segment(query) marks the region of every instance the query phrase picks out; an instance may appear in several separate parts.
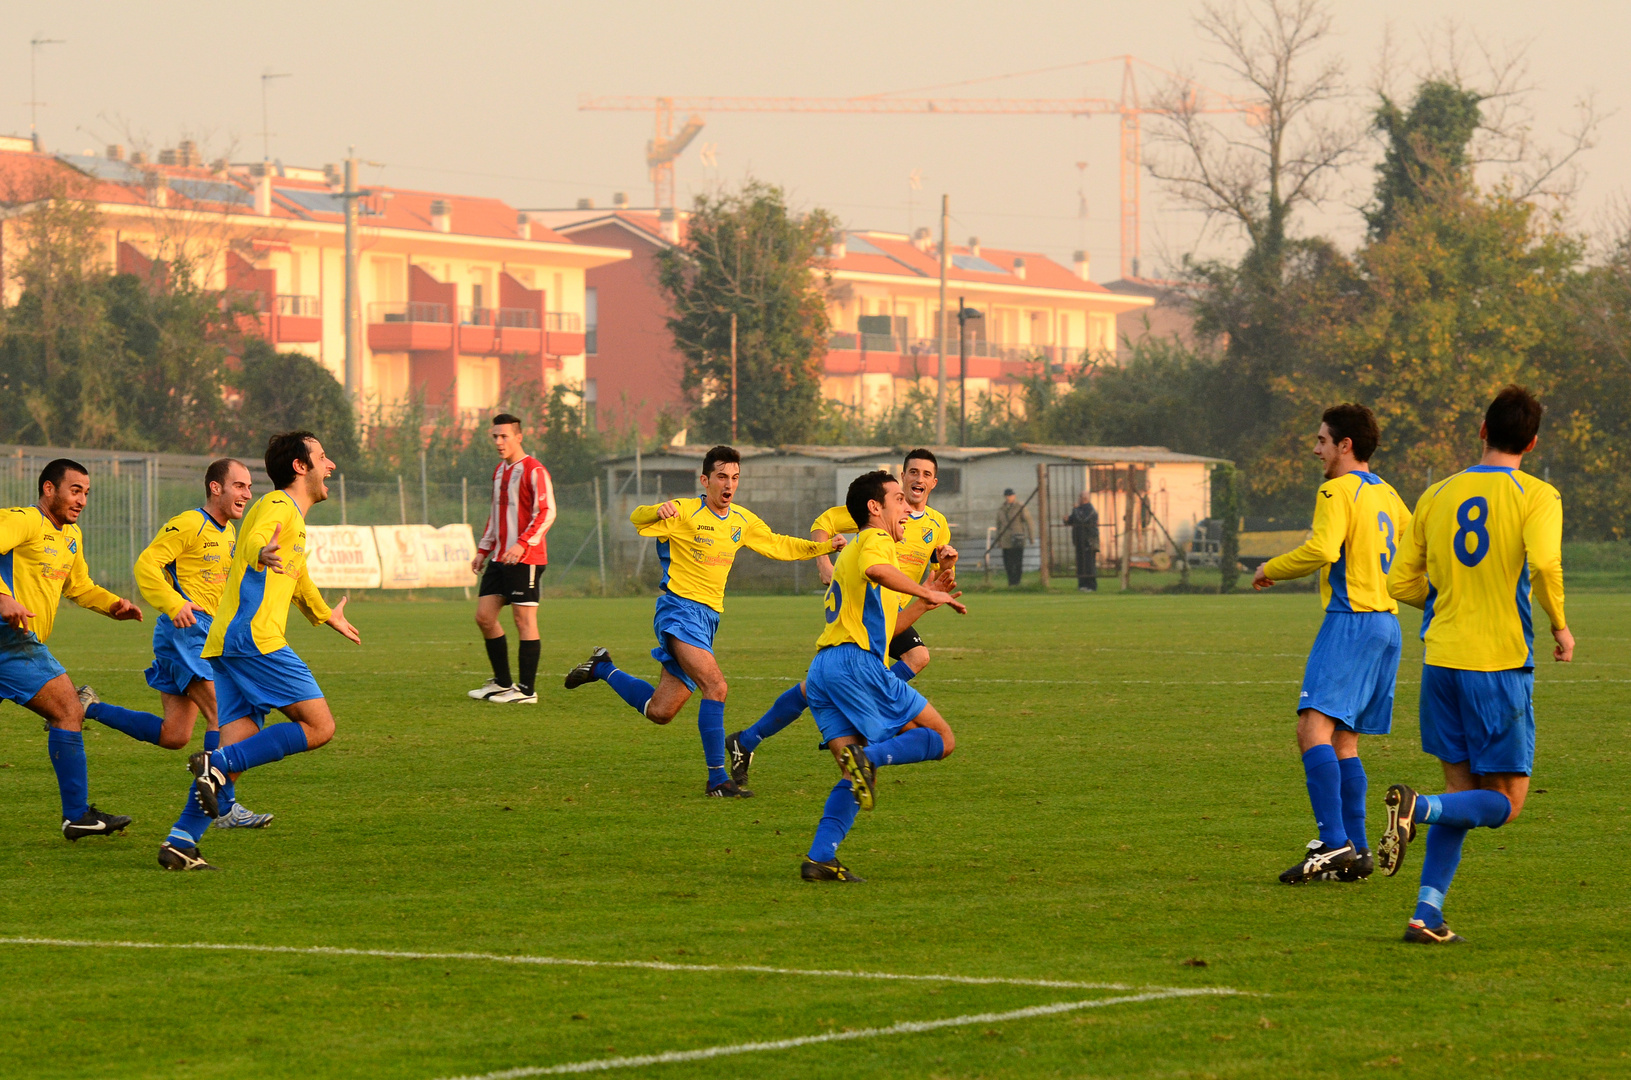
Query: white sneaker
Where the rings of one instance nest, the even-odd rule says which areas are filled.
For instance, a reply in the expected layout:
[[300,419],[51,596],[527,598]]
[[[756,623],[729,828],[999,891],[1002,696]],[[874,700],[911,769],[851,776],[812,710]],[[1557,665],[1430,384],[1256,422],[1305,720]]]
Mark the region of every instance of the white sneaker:
[[495,703],[531,704],[537,704],[538,700],[536,691],[529,693],[523,691],[518,686],[508,688],[489,696],[486,700]]
[[468,692],[469,697],[476,700],[491,700],[495,695],[512,690],[513,687],[501,684],[490,677],[482,687]]

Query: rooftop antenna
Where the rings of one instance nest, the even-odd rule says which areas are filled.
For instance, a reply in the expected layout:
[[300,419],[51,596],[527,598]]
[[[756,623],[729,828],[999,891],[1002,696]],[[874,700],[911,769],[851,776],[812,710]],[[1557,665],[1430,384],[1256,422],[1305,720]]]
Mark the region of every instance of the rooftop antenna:
[[28,104],[31,110],[30,131],[31,141],[36,152],[41,148],[37,128],[37,108],[44,103],[38,100],[36,84],[36,74],[37,60],[40,49],[46,45],[67,43],[61,39],[47,39],[37,36],[30,40],[31,49],[30,62],[30,100]]
[[263,161],[270,161],[269,141],[271,133],[269,129],[268,110],[268,85],[271,80],[290,77],[290,73],[274,73],[268,66],[260,76],[261,84],[262,107],[263,117],[263,129],[261,133],[263,140]]

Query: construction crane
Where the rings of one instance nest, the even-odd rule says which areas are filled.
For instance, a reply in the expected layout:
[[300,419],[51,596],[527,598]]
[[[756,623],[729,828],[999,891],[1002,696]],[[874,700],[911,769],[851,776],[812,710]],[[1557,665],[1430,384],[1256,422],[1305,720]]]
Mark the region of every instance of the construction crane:
[[[1135,67],[1143,66],[1171,78],[1181,78],[1128,54],[1061,67],[1078,67],[1119,61],[1123,68],[1120,100],[1094,97],[1062,98],[951,98],[903,96],[908,92],[844,98],[812,97],[664,97],[580,95],[579,110],[638,111],[655,113],[655,135],[647,145],[647,161],[654,189],[654,203],[659,209],[675,207],[675,161],[704,126],[703,112],[743,112],[959,115],[1117,115],[1120,120],[1120,266],[1122,278],[1136,278],[1139,274],[1142,147],[1142,117],[1146,114],[1164,115],[1168,110],[1141,105]],[[1183,79],[1193,96],[1188,106],[1199,113],[1256,115],[1255,107]],[[691,114],[681,129],[674,132],[675,112]],[[1011,75],[972,80],[956,86],[1016,77]]]

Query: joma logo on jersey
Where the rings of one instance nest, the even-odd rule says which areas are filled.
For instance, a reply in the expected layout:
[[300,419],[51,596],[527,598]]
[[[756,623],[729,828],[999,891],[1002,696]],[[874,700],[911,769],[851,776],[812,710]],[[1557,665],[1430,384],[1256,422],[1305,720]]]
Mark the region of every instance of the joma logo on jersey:
[[714,527],[706,524],[697,524],[696,527],[697,531],[703,531],[710,532],[714,531]]

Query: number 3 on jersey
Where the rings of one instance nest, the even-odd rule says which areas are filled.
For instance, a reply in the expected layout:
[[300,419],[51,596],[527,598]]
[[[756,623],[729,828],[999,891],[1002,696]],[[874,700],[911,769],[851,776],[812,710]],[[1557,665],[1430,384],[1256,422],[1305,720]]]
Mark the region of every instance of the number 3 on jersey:
[[1378,514],[1378,530],[1385,534],[1385,540],[1386,552],[1380,554],[1380,562],[1382,571],[1384,575],[1390,571],[1392,563],[1397,553],[1394,524],[1388,514],[1384,512]]
[[824,613],[826,624],[832,624],[838,618],[842,603],[842,591],[836,579],[829,585],[824,602]]
[[1452,548],[1459,562],[1470,568],[1477,566],[1489,552],[1491,544],[1488,530],[1489,502],[1482,496],[1475,496],[1464,501],[1457,509],[1456,520],[1459,527],[1454,537]]

